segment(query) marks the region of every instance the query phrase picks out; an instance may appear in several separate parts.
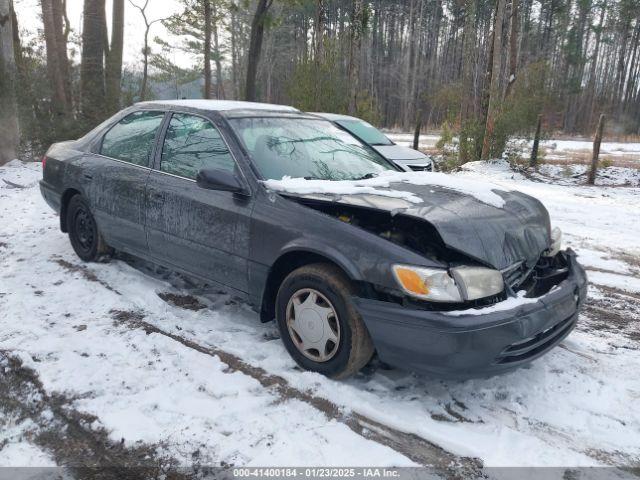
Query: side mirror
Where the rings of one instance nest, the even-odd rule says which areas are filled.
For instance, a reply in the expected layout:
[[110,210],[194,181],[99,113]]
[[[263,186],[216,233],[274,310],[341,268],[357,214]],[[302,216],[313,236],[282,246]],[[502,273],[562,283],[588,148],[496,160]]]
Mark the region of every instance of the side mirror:
[[235,175],[227,171],[216,169],[203,169],[198,172],[196,180],[197,185],[203,188],[214,190],[234,192],[235,193],[247,193],[243,185]]

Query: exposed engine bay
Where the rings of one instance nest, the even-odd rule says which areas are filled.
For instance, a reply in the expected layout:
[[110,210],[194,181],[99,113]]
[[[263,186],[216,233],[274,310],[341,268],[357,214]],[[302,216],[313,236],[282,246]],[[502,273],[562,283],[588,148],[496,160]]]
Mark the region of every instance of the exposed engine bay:
[[527,292],[526,297],[538,297],[547,293],[555,286],[567,278],[569,273],[569,266],[566,258],[564,252],[560,252],[552,257],[542,256],[538,262],[534,267],[518,284],[511,287],[516,287],[520,290],[524,289]]
[[389,211],[378,210],[362,207],[325,202],[317,200],[297,197],[290,197],[290,199],[331,216],[335,217],[344,222],[380,236],[396,244],[401,245],[429,258],[446,263],[470,262],[469,258],[446,247],[436,229],[430,224],[402,214],[392,215]]

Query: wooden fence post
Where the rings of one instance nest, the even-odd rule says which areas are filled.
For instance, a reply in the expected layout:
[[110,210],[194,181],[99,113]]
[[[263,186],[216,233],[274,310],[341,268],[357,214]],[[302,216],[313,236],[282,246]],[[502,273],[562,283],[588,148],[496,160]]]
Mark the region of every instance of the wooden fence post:
[[535,168],[537,167],[538,157],[538,153],[541,130],[542,118],[542,114],[539,114],[537,118],[537,123],[535,135],[530,160],[530,167]]
[[591,162],[591,167],[588,178],[587,184],[594,185],[598,166],[599,155],[604,126],[605,120],[605,115],[601,113],[599,120],[593,143],[593,152]]

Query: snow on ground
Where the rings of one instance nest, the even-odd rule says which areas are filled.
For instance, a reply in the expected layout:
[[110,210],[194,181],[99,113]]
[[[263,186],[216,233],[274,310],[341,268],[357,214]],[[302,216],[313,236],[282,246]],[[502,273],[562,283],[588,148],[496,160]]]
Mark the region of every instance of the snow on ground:
[[[404,133],[384,132],[386,136],[396,144],[408,147],[412,147],[414,137],[413,133]],[[421,148],[434,148],[441,136],[437,134],[421,134],[419,140],[419,144]]]
[[[107,264],[82,264],[58,228],[58,221],[37,192],[38,166],[15,163],[0,169],[0,177],[27,189],[0,182],[0,350],[13,352],[38,373],[46,391],[69,394],[77,410],[94,414],[115,441],[124,438],[127,444],[164,442],[171,453],[187,463],[196,448],[209,462],[234,464],[345,465],[405,465],[411,462],[398,452],[357,435],[341,423],[329,420],[300,399],[283,401],[242,372],[229,373],[222,362],[158,334],[130,328],[114,319],[113,309],[136,313],[158,328],[201,345],[221,349],[286,380],[293,387],[327,399],[349,411],[434,443],[455,454],[479,457],[486,466],[544,466],[637,465],[640,460],[640,349],[640,300],[615,289],[632,288],[640,267],[640,190],[632,188],[562,186],[530,181],[501,164],[470,164],[457,176],[469,181],[491,181],[507,188],[538,196],[551,212],[553,224],[562,227],[566,241],[593,272],[609,273],[615,276],[589,288],[591,298],[577,328],[560,346],[526,368],[487,379],[444,381],[373,365],[354,378],[338,382],[298,369],[287,355],[273,324],[261,324],[247,305],[140,261],[116,259]],[[171,305],[157,295],[164,292],[194,295],[210,308],[195,311]]]
[[627,292],[636,293],[640,294],[640,278],[634,276],[620,275],[615,273],[596,271],[592,271],[590,274],[591,281],[599,285],[618,288]]
[[[542,141],[540,145],[548,152],[547,155],[561,154],[564,152],[591,152],[593,148],[593,139],[583,140],[561,140],[551,139]],[[635,142],[612,142],[602,141],[600,149],[600,154],[604,156],[619,156],[632,157],[640,164],[640,143]],[[529,146],[533,145],[531,141]]]
[[[585,156],[587,160],[593,148],[593,139],[575,140],[568,140],[548,139],[540,142],[541,151],[545,159],[556,161],[568,161],[575,160],[576,156]],[[615,162],[624,161],[640,168],[640,142],[609,142],[605,140],[601,143],[600,152],[601,158],[607,158]],[[386,136],[394,142],[400,145],[409,147],[413,146],[413,133],[384,132]],[[439,134],[421,134],[419,144],[421,149],[433,149],[440,138]],[[531,152],[532,141],[522,141],[523,152],[527,155]]]
[[51,467],[56,466],[55,462],[49,454],[28,440],[29,433],[37,429],[34,423],[29,419],[21,420],[11,415],[4,413],[0,410],[0,448],[0,468],[9,467],[22,467],[26,466],[37,467]]
[[[574,164],[560,165],[547,163],[539,165],[537,172],[532,173],[532,177],[547,181],[551,179],[560,184],[572,184],[576,185],[585,183],[590,167],[582,164]],[[627,186],[640,187],[640,169],[611,166],[598,168],[596,179],[596,184],[600,186]]]

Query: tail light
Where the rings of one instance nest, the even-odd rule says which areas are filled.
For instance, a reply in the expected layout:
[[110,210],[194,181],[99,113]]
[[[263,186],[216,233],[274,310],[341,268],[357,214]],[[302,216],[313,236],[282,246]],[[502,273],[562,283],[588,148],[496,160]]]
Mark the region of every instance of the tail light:
[[41,161],[42,165],[42,167],[43,171],[44,171],[46,164],[47,159],[46,155],[44,156],[43,156]]

